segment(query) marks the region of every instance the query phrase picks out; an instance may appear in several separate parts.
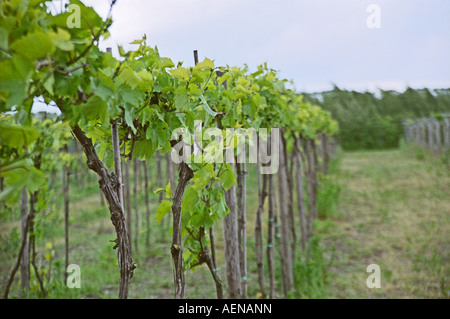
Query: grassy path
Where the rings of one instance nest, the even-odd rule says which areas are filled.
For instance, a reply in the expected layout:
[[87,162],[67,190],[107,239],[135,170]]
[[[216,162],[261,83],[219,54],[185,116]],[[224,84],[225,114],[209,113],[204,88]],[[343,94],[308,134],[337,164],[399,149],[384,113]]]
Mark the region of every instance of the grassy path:
[[[448,298],[450,294],[450,172],[434,160],[420,161],[398,150],[393,151],[359,152],[344,153],[341,160],[340,170],[337,177],[342,187],[338,213],[335,217],[322,222],[324,243],[328,248],[335,247],[332,265],[329,270],[329,297],[334,298]],[[369,289],[366,284],[366,279],[370,274],[365,271],[369,264],[378,264],[381,269],[381,289]]]

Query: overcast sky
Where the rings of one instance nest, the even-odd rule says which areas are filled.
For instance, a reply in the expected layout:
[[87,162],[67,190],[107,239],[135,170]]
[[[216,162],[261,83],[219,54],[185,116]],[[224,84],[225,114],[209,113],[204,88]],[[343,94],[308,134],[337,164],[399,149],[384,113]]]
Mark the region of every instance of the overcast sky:
[[[228,0],[118,0],[113,12],[114,23],[111,29],[111,38],[100,45],[104,47],[121,45],[131,49],[129,43],[146,33],[149,45],[157,45],[162,56],[170,57],[174,62],[183,61],[185,66],[193,65],[193,50],[198,49],[200,61],[205,57],[215,60],[216,65],[248,65],[253,70],[258,65],[265,62],[272,68],[278,70],[281,77],[294,81],[297,91],[319,91],[331,89],[333,83],[343,88],[359,90],[393,89],[403,91],[406,86],[435,88],[450,87],[450,0],[444,0]],[[374,11],[367,12],[369,4],[377,4],[380,10],[380,28],[368,28],[367,21]],[[93,7],[105,18],[111,0],[83,0],[85,4]]]

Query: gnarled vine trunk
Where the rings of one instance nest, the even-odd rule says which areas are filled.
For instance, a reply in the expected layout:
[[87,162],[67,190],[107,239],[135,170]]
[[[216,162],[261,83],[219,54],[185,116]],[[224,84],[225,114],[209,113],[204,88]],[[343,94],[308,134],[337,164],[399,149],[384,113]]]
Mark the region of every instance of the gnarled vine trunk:
[[117,237],[115,248],[117,248],[118,263],[120,272],[119,298],[124,299],[128,298],[128,293],[130,281],[133,275],[133,272],[136,267],[132,260],[131,245],[128,233],[127,225],[125,220],[124,211],[118,195],[118,191],[121,185],[116,175],[108,170],[101,160],[98,157],[91,139],[87,137],[78,125],[71,128],[75,136],[80,143],[83,149],[87,159],[87,167],[99,175],[99,185],[109,206],[110,213],[112,224],[114,225]]
[[179,180],[174,195],[172,207],[173,219],[173,235],[172,240],[171,253],[175,269],[174,279],[175,289],[175,299],[183,299],[184,297],[185,280],[184,276],[181,235],[182,228],[181,225],[181,218],[183,195],[188,183],[193,177],[193,172],[189,166],[183,161],[180,165]]

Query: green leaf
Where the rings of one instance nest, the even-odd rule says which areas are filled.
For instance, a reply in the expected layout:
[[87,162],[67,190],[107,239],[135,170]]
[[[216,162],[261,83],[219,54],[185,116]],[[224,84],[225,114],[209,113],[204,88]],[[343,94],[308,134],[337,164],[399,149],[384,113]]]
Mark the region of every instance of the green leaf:
[[91,87],[93,92],[105,101],[107,101],[111,99],[111,97],[114,93],[114,84],[111,80],[110,78],[94,78],[91,83]]
[[174,95],[174,101],[176,109],[180,111],[189,111],[189,96],[186,88],[182,87],[180,87],[175,90]]
[[131,44],[140,44],[146,40],[142,39],[140,40],[135,40],[132,42],[129,43]]
[[3,171],[1,175],[4,177],[4,182],[5,188],[0,194],[0,202],[5,200],[8,205],[13,205],[18,199],[23,188],[26,186],[28,191],[34,192],[40,189],[45,183],[45,176],[42,171],[38,170],[33,166],[28,166],[24,166],[13,169],[7,171]]
[[[110,140],[111,138],[111,131],[102,126],[98,125],[94,125],[90,127],[89,128],[86,135],[90,138],[92,139],[92,143],[95,145],[97,141]],[[101,143],[106,145],[108,144],[106,143]]]
[[142,81],[143,80],[139,77],[137,75],[129,66],[125,64],[123,68],[121,70],[117,78],[119,84],[123,84],[125,83],[129,85],[132,89],[135,89]]
[[170,180],[169,182],[166,186],[165,191],[165,196],[167,199],[171,199],[172,197],[172,193]]
[[160,62],[159,67],[164,69],[167,68],[171,68],[175,66],[173,62],[170,58],[164,57],[160,59]]
[[0,121],[0,144],[8,146],[14,148],[20,148],[29,145],[38,139],[42,132],[41,132],[35,127],[20,127],[6,122]]
[[223,184],[222,185],[225,190],[226,191],[230,189],[233,184],[236,184],[236,180],[233,171],[229,165],[228,164],[228,169],[221,175],[220,179],[221,179]]
[[170,73],[176,78],[185,82],[188,82],[190,77],[189,70],[181,66],[176,69],[174,69],[170,70]]
[[186,114],[184,113],[176,113],[176,116],[184,128],[188,128],[188,127],[186,123]]
[[222,219],[228,214],[229,210],[227,206],[226,207],[225,199],[223,198],[215,205],[214,206],[214,213],[218,215],[220,219]]
[[201,98],[202,92],[198,86],[199,85],[194,84],[190,84],[188,88],[189,88],[190,95],[195,99]]
[[204,210],[200,212],[197,212],[191,216],[189,223],[194,226],[199,227],[203,226],[207,229],[211,228],[213,225],[213,221],[212,219],[207,212],[207,210]]
[[119,93],[120,98],[120,102],[127,105],[127,107],[132,108],[133,108],[140,103],[141,95],[138,91],[127,89],[122,87]]
[[47,79],[43,84],[45,89],[52,95],[54,94],[54,87],[55,79],[53,74],[49,74],[48,78]]
[[137,129],[135,128],[134,123],[133,124],[135,118],[134,113],[134,109],[131,107],[125,107],[125,121],[127,125],[131,128],[134,134],[138,133],[137,132]]
[[205,180],[209,179],[210,178],[214,175],[214,168],[212,164],[210,163],[205,165],[201,168],[201,169],[197,171],[195,175]]
[[150,87],[152,86],[154,81],[152,73],[146,70],[142,70],[138,72],[137,75],[145,82],[146,86]]
[[6,107],[10,107],[14,105],[20,105],[27,95],[28,81],[31,76],[35,71],[35,68],[32,62],[28,59],[22,56],[16,56],[11,60],[0,61],[0,101],[6,97],[7,99]]
[[104,123],[106,121],[107,113],[107,105],[105,101],[100,98],[102,97],[96,96],[91,97],[87,102],[77,107],[79,116],[88,120],[97,120],[101,123]]
[[154,127],[153,127],[150,133],[151,133],[151,138],[154,144],[158,148],[165,145],[167,141],[167,132],[166,128],[167,126],[164,122],[160,122]]
[[18,54],[23,56],[31,60],[36,60],[44,57],[48,54],[55,52],[55,47],[50,37],[45,33],[41,31],[35,31],[37,32],[30,33],[23,37],[17,40],[10,45],[11,50]]
[[71,36],[69,32],[68,31],[58,27],[57,32],[51,31],[48,34],[52,41],[55,46],[59,49],[65,51],[71,51],[75,49],[75,48],[74,44],[70,41]]
[[172,208],[172,202],[167,200],[163,200],[158,207],[155,215],[154,218],[159,223],[161,222],[164,217]]
[[139,140],[135,142],[135,143],[133,151],[133,157],[137,157],[141,160],[150,160],[154,154],[156,150],[153,145],[153,142],[150,140]]
[[183,199],[182,208],[183,212],[191,212],[192,208],[195,207],[197,202],[199,198],[197,190],[194,187],[190,186],[191,187],[187,188],[184,194]]
[[205,60],[199,63],[197,63],[194,69],[203,70],[205,69],[212,70],[215,68],[214,63],[213,61],[207,58],[205,58]]
[[218,78],[218,84],[220,85],[227,80],[231,78],[231,74],[227,73],[222,76]]
[[123,47],[122,46],[118,46],[118,50],[121,57],[125,57],[127,54]]

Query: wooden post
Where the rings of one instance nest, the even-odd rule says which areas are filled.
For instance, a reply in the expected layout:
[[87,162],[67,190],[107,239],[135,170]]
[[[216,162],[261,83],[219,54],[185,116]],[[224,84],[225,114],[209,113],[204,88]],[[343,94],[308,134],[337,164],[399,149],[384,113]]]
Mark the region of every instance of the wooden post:
[[299,214],[300,223],[301,231],[301,246],[303,251],[306,247],[308,235],[307,220],[306,222],[307,216],[304,195],[302,164],[302,159],[300,147],[301,147],[300,139],[297,137],[295,137],[294,148],[295,153],[296,169],[297,194],[297,202]]
[[[65,240],[65,269],[67,270],[69,263],[69,195],[70,173],[69,166],[65,165],[63,167],[63,190],[64,204],[64,208]],[[65,272],[65,276],[64,278],[66,282],[67,276],[67,272]],[[68,152],[67,145],[65,147],[65,151]]]
[[241,278],[239,258],[238,232],[237,227],[236,190],[235,184],[229,190],[225,192],[225,197],[226,203],[229,209],[229,212],[223,220],[223,230],[224,242],[227,284],[227,293],[229,298],[232,299],[241,298]]
[[446,115],[444,119],[444,141],[445,149],[448,150],[450,149],[450,115]]
[[255,254],[257,266],[258,278],[259,289],[263,299],[267,298],[264,286],[264,255],[263,242],[264,244],[263,235],[263,216],[264,202],[267,195],[267,175],[263,175],[263,181],[261,186],[261,173],[260,166],[261,164],[258,157],[256,169],[257,180],[258,196],[258,208],[256,217],[255,228]]
[[[283,135],[281,135],[281,138],[283,146],[283,151],[279,156],[284,156],[285,160],[286,190],[287,199],[288,217],[290,228],[291,236],[290,240],[291,244],[291,256],[292,264],[294,263],[296,250],[297,238],[295,222],[293,199],[294,198],[293,193],[294,188],[293,179],[294,162],[292,158],[288,155],[286,147],[286,141]],[[289,161],[290,157],[291,159],[290,164]]]
[[268,177],[269,189],[268,195],[269,199],[268,222],[267,250],[267,260],[269,276],[269,298],[272,299],[274,298],[275,290],[275,259],[274,261],[275,253],[275,233],[276,209],[277,205],[276,201],[275,190],[274,175],[269,173]]
[[280,164],[278,172],[279,206],[280,211],[281,229],[280,247],[281,257],[281,269],[283,281],[283,285],[284,297],[287,298],[293,287],[293,267],[291,245],[291,235],[288,203],[289,199],[288,185],[286,165],[287,165],[284,153],[285,146],[282,140],[280,140],[280,147],[279,162]]
[[315,170],[316,170],[314,157],[313,150],[313,140],[308,138],[306,141],[306,153],[308,165],[307,176],[308,176],[307,183],[308,205],[308,218],[307,222],[308,226],[308,240],[312,236],[313,230],[313,223],[317,215],[316,211],[315,194]]
[[438,154],[441,152],[442,143],[441,134],[441,128],[440,123],[437,119],[433,118],[435,134],[435,153]]
[[150,212],[149,191],[149,181],[148,168],[148,164],[147,162],[143,162],[144,170],[144,193],[145,199],[146,219],[146,245],[147,251],[150,247],[150,233],[151,229],[150,224]]
[[[116,118],[111,124],[112,142],[113,153],[115,173],[119,183],[118,187],[116,191],[123,211],[124,208],[123,203],[123,193],[122,172],[120,152],[120,146],[119,142],[118,125]],[[112,48],[107,48],[107,52],[110,53],[112,52]]]
[[420,144],[422,147],[426,147],[427,144],[426,139],[426,127],[424,123],[423,122],[419,122],[420,132]]
[[[234,299],[241,298],[242,294],[241,287],[242,289],[241,280],[239,250],[236,203],[236,188],[234,184],[229,190],[225,191],[225,201],[230,211],[223,220],[223,232],[225,255],[226,274],[227,286],[227,292],[228,298]],[[197,51],[194,51],[194,58],[198,63],[198,56]],[[220,119],[218,122],[218,128],[223,129]],[[216,71],[217,76],[222,76],[223,72]],[[222,85],[227,89],[227,81],[224,81]],[[233,168],[232,164],[229,165]]]
[[429,149],[431,153],[434,153],[434,148],[433,135],[433,125],[431,121],[431,119],[427,119],[427,124],[426,122],[427,128],[428,146]]
[[403,121],[404,133],[404,139],[406,144],[409,144],[410,142],[410,131],[411,127],[408,122],[408,119],[406,119]]
[[241,163],[236,162],[237,182],[237,207],[238,229],[239,254],[240,258],[241,282],[242,289],[241,290],[241,297],[246,299],[247,293],[247,252],[246,245],[247,247],[246,228],[246,169],[245,161]]
[[199,60],[198,59],[198,51],[196,50],[193,51],[194,55],[194,61],[195,65],[198,64]]
[[135,215],[134,218],[135,224],[134,241],[135,251],[137,255],[139,251],[138,245],[139,247],[139,223],[140,217],[139,219],[138,200],[138,186],[139,176],[138,178],[139,172],[139,162],[137,158],[133,158],[133,170],[134,174],[133,191],[134,199],[133,199]]

